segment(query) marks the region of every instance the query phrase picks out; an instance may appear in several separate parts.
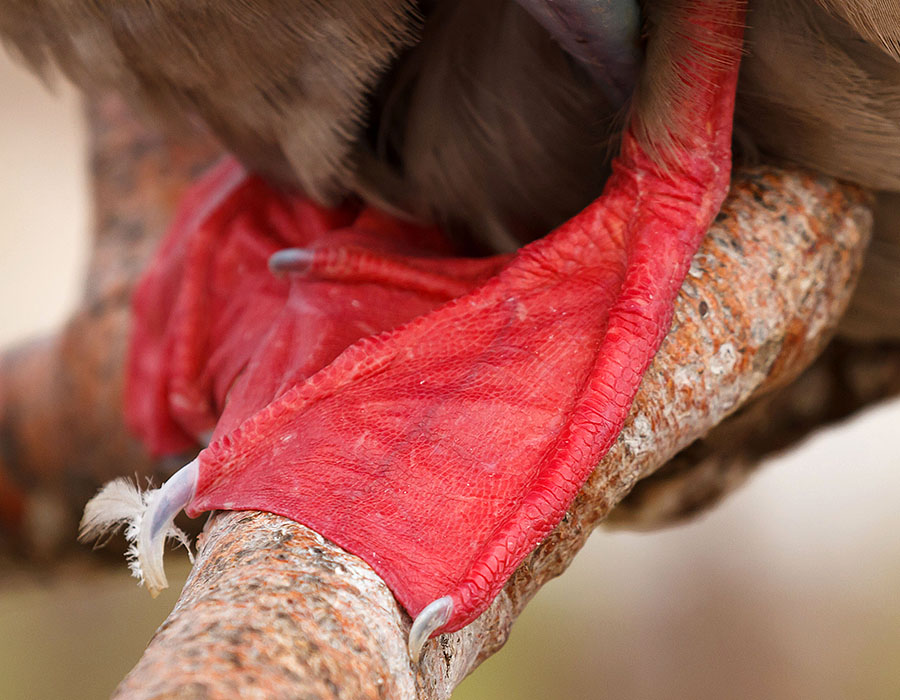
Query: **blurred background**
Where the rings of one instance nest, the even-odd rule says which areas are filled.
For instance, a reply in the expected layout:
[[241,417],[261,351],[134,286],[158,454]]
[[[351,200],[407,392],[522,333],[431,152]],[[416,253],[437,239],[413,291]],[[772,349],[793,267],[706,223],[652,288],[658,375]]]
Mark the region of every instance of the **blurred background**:
[[[838,429],[815,437],[797,451],[768,463],[745,487],[718,508],[690,524],[651,535],[595,533],[568,572],[544,588],[517,623],[507,647],[478,670],[453,696],[459,700],[604,699],[900,699],[900,402],[872,410]],[[75,306],[85,260],[88,224],[85,135],[77,94],[63,82],[48,89],[15,65],[0,50],[0,342],[5,344],[55,328]],[[188,568],[175,553],[166,560],[174,588],[154,601],[128,576],[124,564],[114,570],[69,568],[41,575],[0,575],[0,699],[108,697],[172,607]]]

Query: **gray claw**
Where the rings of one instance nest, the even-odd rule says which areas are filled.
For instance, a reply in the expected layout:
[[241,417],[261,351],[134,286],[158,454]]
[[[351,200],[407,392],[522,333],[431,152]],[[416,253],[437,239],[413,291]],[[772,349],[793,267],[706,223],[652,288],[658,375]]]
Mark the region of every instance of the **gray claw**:
[[185,541],[184,535],[173,523],[174,518],[193,498],[199,474],[196,459],[171,476],[158,490],[148,493],[146,503],[146,511],[140,519],[137,527],[136,548],[137,564],[147,589],[154,597],[161,590],[167,587],[167,581],[163,567],[163,551],[166,538],[171,537]]
[[434,632],[447,623],[453,611],[453,602],[450,596],[444,596],[428,604],[415,619],[409,633],[408,646],[411,657],[414,661],[418,661],[422,648]]
[[305,272],[309,268],[314,256],[314,252],[305,248],[287,248],[278,251],[270,256],[268,263],[269,270],[274,274],[279,276],[292,273],[296,274]]

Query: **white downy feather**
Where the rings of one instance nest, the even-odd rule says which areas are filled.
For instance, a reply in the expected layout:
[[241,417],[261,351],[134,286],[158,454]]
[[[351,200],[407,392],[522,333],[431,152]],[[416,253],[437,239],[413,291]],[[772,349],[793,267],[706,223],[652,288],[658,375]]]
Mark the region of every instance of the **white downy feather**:
[[80,526],[79,539],[83,541],[95,541],[125,526],[125,536],[129,546],[126,556],[132,573],[154,597],[168,585],[163,566],[163,550],[166,539],[173,539],[184,545],[193,561],[187,534],[173,524],[174,516],[188,504],[193,496],[198,471],[196,460],[177,472],[159,488],[141,492],[137,485],[124,478],[117,479],[105,485],[98,494],[87,503]]

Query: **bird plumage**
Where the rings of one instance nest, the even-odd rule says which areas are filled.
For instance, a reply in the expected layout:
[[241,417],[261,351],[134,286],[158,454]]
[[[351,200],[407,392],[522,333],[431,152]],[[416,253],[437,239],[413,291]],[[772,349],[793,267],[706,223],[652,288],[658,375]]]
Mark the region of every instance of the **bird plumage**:
[[214,0],[105,3],[59,0],[4,0],[0,5],[0,36],[33,67],[44,72],[53,63],[81,87],[110,87],[140,100],[168,121],[184,113],[200,116],[234,153],[268,176],[297,184],[321,200],[335,199],[349,175],[352,144],[365,116],[365,97],[399,51],[414,42],[421,22],[412,0],[320,1],[290,2],[279,0],[219,2]]
[[[514,211],[543,231],[597,194],[616,119],[587,77],[513,0],[463,0],[451,3],[398,0],[343,0],[339,2],[196,2],[114,3],[2,0],[0,34],[31,66],[44,71],[52,61],[81,86],[111,86],[142,98],[170,118],[173,105],[202,117],[231,150],[265,174],[300,186],[323,201],[358,188],[414,211],[489,229],[516,229]],[[871,0],[754,0],[749,3],[747,46],[740,84],[738,126],[766,157],[787,160],[880,189],[900,189],[900,9],[892,2]],[[649,30],[677,16],[678,1],[656,0],[644,3]],[[665,101],[641,104],[656,138],[668,118]],[[644,84],[676,83],[665,73],[667,62],[649,57]]]
[[[52,61],[79,85],[114,87],[153,107],[157,115],[196,114],[247,164],[275,180],[298,187],[329,204],[351,192],[415,219],[436,221],[483,249],[507,249],[544,233],[599,195],[625,114],[607,105],[602,93],[537,22],[511,0],[424,0],[265,1],[116,3],[0,0],[0,36],[34,68],[45,71]],[[900,191],[900,8],[890,0],[750,0],[735,127],[744,157],[798,164],[879,190]],[[679,87],[664,41],[655,41],[646,61],[635,104],[641,111],[645,143],[661,148],[678,128],[672,122],[670,91]],[[677,19],[684,0],[646,0],[642,5],[647,34]],[[879,222],[880,247],[900,248],[900,226]],[[677,41],[681,27],[665,33],[666,41]]]

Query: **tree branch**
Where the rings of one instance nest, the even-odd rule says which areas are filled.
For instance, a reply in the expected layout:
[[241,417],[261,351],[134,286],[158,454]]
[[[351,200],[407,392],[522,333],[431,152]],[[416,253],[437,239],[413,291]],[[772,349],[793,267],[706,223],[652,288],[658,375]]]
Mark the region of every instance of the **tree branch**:
[[108,95],[88,101],[95,233],[82,305],[58,335],[11,348],[0,356],[0,538],[6,547],[35,560],[48,561],[65,549],[75,547],[75,536],[83,505],[103,482],[128,472],[145,477],[168,474],[183,463],[182,459],[154,461],[126,430],[122,418],[123,365],[130,326],[130,300],[132,288],[167,227],[181,192],[222,153],[218,146],[201,133],[167,136],[137,120],[117,97]]
[[118,689],[116,698],[210,697],[311,698],[445,698],[475,666],[501,647],[517,615],[542,584],[563,571],[591,532],[637,484],[755,395],[769,393],[793,380],[824,346],[847,302],[862,260],[871,220],[865,196],[857,189],[827,179],[782,171],[758,169],[737,174],[727,203],[697,257],[680,295],[672,330],[646,376],[622,435],[590,478],[556,530],[522,564],[486,613],[469,627],[429,643],[420,664],[410,660],[405,645],[409,622],[387,589],[363,561],[348,554],[301,525],[273,515],[254,513],[222,513],[209,520],[195,568],[174,611],[157,633],[140,662]]
[[796,445],[815,431],[840,422],[860,410],[900,394],[900,345],[893,343],[867,344],[840,339],[832,342],[810,368],[788,386],[751,402],[673,458],[664,467],[640,482],[610,514],[604,525],[631,529],[652,530],[675,523],[710,507],[741,485],[762,461]]

